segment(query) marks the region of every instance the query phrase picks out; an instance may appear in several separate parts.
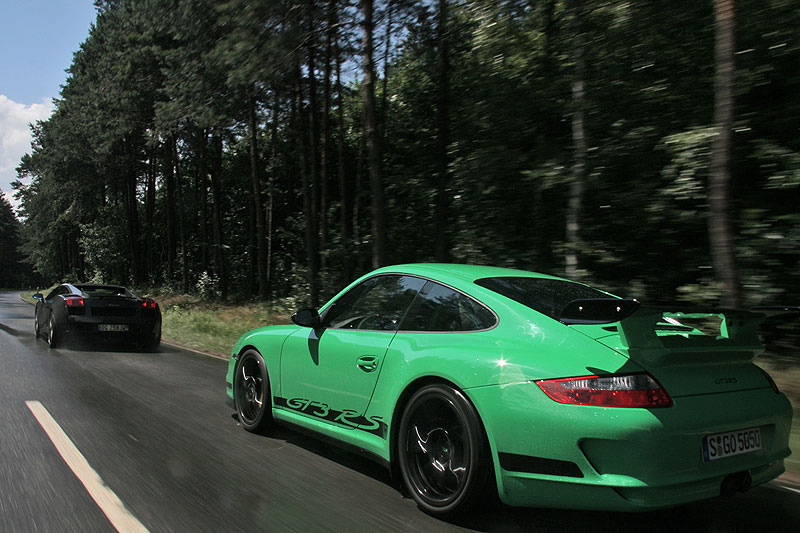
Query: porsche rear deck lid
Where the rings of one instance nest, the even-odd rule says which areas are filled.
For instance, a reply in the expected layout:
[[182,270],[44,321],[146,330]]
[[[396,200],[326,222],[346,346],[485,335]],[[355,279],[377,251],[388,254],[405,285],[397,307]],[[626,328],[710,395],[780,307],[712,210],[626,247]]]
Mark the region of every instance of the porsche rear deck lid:
[[559,314],[558,320],[567,325],[584,324],[605,324],[619,321],[629,316],[642,306],[638,300],[628,299],[606,298],[597,298],[595,299],[586,299],[574,300],[566,305]]

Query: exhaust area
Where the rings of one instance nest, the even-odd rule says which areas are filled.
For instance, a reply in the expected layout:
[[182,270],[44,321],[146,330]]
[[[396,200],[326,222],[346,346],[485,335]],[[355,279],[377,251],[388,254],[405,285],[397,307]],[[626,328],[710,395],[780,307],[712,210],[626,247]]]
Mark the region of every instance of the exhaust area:
[[720,494],[722,497],[731,498],[738,492],[745,492],[751,488],[752,484],[752,478],[749,471],[736,472],[738,473],[731,474],[724,478],[721,484]]

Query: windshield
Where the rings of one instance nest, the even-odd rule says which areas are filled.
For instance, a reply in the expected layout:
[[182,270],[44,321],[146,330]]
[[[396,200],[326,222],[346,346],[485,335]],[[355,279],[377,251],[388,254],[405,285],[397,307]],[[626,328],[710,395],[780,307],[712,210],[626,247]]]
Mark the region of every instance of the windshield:
[[563,280],[542,278],[522,277],[497,277],[479,279],[475,281],[476,284],[489,289],[553,318],[558,318],[559,314],[570,301],[581,299],[608,298],[612,296],[602,291],[581,284]]

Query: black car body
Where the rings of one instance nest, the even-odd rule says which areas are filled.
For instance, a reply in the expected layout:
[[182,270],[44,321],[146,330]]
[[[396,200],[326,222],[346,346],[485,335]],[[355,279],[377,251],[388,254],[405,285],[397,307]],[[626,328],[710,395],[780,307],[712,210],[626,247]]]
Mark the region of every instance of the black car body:
[[140,298],[122,286],[99,284],[75,284],[65,283],[58,286],[45,296],[39,293],[33,296],[37,300],[35,312],[35,332],[37,337],[44,335],[51,347],[55,347],[66,338],[73,335],[101,336],[115,340],[135,342],[142,349],[152,351],[158,348],[161,338],[161,313],[158,304],[153,299]]

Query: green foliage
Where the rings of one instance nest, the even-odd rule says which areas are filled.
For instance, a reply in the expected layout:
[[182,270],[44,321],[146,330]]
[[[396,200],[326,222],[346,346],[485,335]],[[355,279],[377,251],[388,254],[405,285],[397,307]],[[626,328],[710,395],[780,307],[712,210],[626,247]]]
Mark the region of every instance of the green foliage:
[[12,206],[0,189],[0,288],[19,288],[32,283],[32,278],[22,269],[21,258],[18,250],[20,243],[20,224],[15,217]]
[[[75,55],[54,116],[35,126],[32,153],[21,160],[16,193],[22,203],[19,235],[23,255],[43,279],[79,278],[165,286],[210,297],[253,298],[257,293],[258,237],[269,243],[269,294],[304,304],[312,285],[304,229],[310,216],[316,223],[320,262],[317,284],[321,297],[329,295],[370,266],[370,196],[362,119],[359,12],[349,2],[139,0],[101,3],[95,27]],[[427,261],[436,257],[436,235],[448,235],[451,260],[522,267],[558,274],[564,273],[565,221],[570,186],[575,178],[572,122],[576,27],[586,34],[585,127],[587,154],[579,259],[584,278],[613,291],[650,300],[716,301],[720,295],[710,260],[706,216],[714,99],[713,2],[683,0],[615,1],[598,4],[549,0],[533,2],[449,1],[448,17],[441,29],[437,2],[376,2],[376,56],[381,77],[376,84],[381,119],[390,262]],[[738,258],[746,303],[795,302],[800,299],[800,217],[795,202],[800,184],[800,137],[796,136],[800,105],[800,10],[794,1],[737,4],[737,85],[733,153],[733,216]],[[444,72],[447,80],[446,225],[437,222],[441,96],[438,89]],[[263,238],[255,231],[256,209],[268,213],[272,220]],[[335,84],[337,60],[344,85],[340,96]],[[304,191],[317,203],[304,212]],[[445,42],[447,65],[440,64],[439,48]],[[255,129],[250,122],[250,103],[255,102]],[[260,195],[252,186],[253,160]]]
[[225,356],[229,355],[235,341],[246,331],[269,324],[289,323],[289,315],[294,311],[287,311],[285,304],[278,302],[270,305],[262,304],[232,305],[210,304],[191,297],[162,294],[155,294],[162,306],[162,327],[164,339],[200,350]]
[[124,280],[127,274],[126,237],[125,228],[118,224],[119,217],[115,217],[116,212],[115,208],[103,208],[100,214],[102,218],[97,221],[81,225],[78,243],[86,265],[86,272],[91,275],[91,280],[95,282],[112,282],[112,280]]

